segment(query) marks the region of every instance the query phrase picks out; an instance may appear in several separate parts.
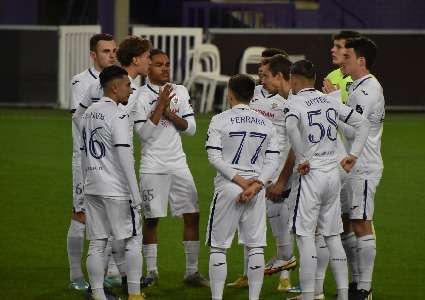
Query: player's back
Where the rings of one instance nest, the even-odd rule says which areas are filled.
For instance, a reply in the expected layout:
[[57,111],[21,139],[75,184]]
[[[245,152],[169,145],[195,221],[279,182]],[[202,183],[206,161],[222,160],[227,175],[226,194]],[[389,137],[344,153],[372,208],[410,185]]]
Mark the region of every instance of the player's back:
[[264,117],[248,107],[247,105],[238,105],[214,117],[211,122],[221,136],[222,156],[224,161],[232,165],[232,168],[237,169],[242,172],[240,174],[251,176],[260,174],[262,169],[264,158],[270,138],[275,135],[275,130],[272,123]]
[[[83,116],[82,131],[82,145],[81,149],[82,153],[82,165],[85,175],[85,184],[84,188],[86,194],[113,196],[124,196],[129,194],[128,186],[124,179],[125,178],[118,161],[116,149],[116,141],[114,137],[118,136],[122,133],[128,136],[128,115],[114,102],[107,98],[102,98],[99,102],[92,105],[87,109]],[[128,137],[123,139],[129,143],[121,146],[130,147],[131,143]],[[116,126],[116,123],[124,123],[124,126]]]
[[304,89],[289,98],[288,104],[285,108],[286,118],[295,117],[299,119],[299,128],[303,146],[303,156],[309,161],[311,169],[319,168],[324,170],[336,168],[337,164],[337,157],[336,153],[337,143],[337,126],[338,114],[335,105],[335,100],[312,88],[310,89]]

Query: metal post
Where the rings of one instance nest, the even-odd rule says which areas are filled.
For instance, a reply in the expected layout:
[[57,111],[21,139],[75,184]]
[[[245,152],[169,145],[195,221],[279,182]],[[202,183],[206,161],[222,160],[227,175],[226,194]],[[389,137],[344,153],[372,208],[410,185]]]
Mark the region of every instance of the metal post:
[[114,18],[114,31],[115,39],[118,43],[122,41],[127,35],[128,37],[129,23],[129,0],[115,0],[114,3],[115,3]]

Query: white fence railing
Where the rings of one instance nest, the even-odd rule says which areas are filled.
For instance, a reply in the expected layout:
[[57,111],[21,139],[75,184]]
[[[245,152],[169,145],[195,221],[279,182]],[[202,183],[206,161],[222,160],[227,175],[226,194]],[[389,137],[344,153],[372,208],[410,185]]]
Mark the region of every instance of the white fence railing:
[[58,101],[59,107],[67,109],[70,108],[70,81],[72,77],[92,65],[92,62],[90,58],[89,40],[93,35],[101,32],[101,28],[98,24],[93,26],[59,26],[59,48],[58,81]]
[[162,27],[152,27],[132,26],[132,34],[149,39],[152,43],[154,48],[158,48],[167,53],[170,59],[171,77],[172,82],[182,83],[187,79],[188,75],[190,55],[191,51],[201,44],[202,44],[203,34],[202,28],[184,28]]

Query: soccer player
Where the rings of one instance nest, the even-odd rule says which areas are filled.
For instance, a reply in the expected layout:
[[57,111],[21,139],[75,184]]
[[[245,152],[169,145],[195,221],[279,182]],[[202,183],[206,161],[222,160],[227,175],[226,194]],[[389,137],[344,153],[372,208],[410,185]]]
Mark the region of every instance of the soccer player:
[[[376,190],[382,176],[383,168],[383,162],[380,150],[383,125],[385,115],[383,89],[377,80],[369,72],[375,61],[377,53],[377,47],[373,41],[365,37],[348,40],[345,45],[346,49],[342,66],[342,71],[352,77],[353,83],[350,87],[347,105],[365,117],[370,122],[370,128],[365,148],[356,165],[347,179],[346,186],[349,204],[351,202],[350,218],[357,242],[357,267],[359,274],[358,278],[353,278],[357,284],[357,288],[352,296],[352,299],[367,299],[371,293],[371,286],[376,250],[376,243],[373,233],[372,223],[374,210],[374,199]],[[354,133],[351,128],[344,126],[344,135],[347,140],[349,149],[353,147],[352,137]]]
[[[81,266],[81,262],[84,240],[85,222],[82,175],[81,170],[81,156],[80,145],[81,139],[78,125],[79,119],[73,117],[72,124],[73,153],[72,158],[73,192],[73,210],[70,225],[67,236],[67,246],[68,258],[70,269],[70,288],[78,290],[82,290],[87,289],[88,285],[85,281]],[[90,40],[90,54],[94,66],[74,76],[71,81],[71,112],[74,114],[85,96],[91,84],[98,82],[99,73],[106,67],[113,65],[116,61],[116,45],[111,34],[95,34]],[[92,100],[97,101],[98,99]]]
[[149,83],[141,88],[137,98],[135,124],[142,143],[141,152],[140,180],[144,211],[143,244],[143,253],[146,260],[147,274],[145,281],[154,281],[158,280],[157,255],[157,229],[159,218],[166,217],[168,204],[170,204],[172,215],[182,217],[184,222],[183,244],[186,257],[186,272],[184,278],[184,283],[196,286],[208,286],[208,282],[198,271],[198,258],[200,249],[199,234],[199,211],[197,193],[193,178],[186,161],[186,157],[182,147],[180,133],[194,135],[196,131],[196,124],[187,89],[183,86],[169,84],[170,76],[170,62],[168,56],[160,50],[151,50],[151,63],[148,76]]
[[[289,148],[283,130],[284,120],[282,107],[285,100],[288,96],[290,87],[289,80],[289,68],[291,64],[287,58],[287,54],[284,50],[272,48],[268,48],[262,52],[263,60],[259,67],[258,72],[261,84],[255,87],[254,95],[250,103],[250,107],[270,120],[275,126],[279,136],[280,152],[280,158],[285,161]],[[289,231],[285,230],[289,215],[287,206],[284,202],[284,197],[280,194],[276,202],[272,202],[269,198],[266,203],[268,220],[271,226],[273,235],[276,239],[277,251],[276,257],[266,264],[265,272],[269,275],[271,270],[275,271],[273,267],[275,263],[284,260],[290,260],[292,256],[292,239],[290,236]],[[248,260],[246,247],[244,247],[244,274],[231,283],[226,285],[230,287],[240,288],[248,286],[247,269]],[[291,287],[289,276],[289,271],[285,270],[280,272],[278,290],[283,291],[288,291]],[[273,75],[270,70],[270,58],[274,56],[278,57],[272,61],[274,73]],[[239,243],[243,244],[243,237],[239,235]],[[279,174],[278,172],[275,177]]]
[[276,131],[271,122],[248,107],[254,93],[255,83],[248,75],[236,75],[231,77],[228,84],[228,101],[231,109],[213,117],[210,124],[206,144],[209,162],[217,169],[217,175],[214,181],[215,190],[209,218],[207,234],[207,243],[210,247],[209,273],[213,300],[222,299],[223,289],[227,273],[226,251],[231,245],[234,234],[237,229],[244,239],[245,245],[248,249],[248,264],[249,300],[258,300],[261,289],[264,275],[264,248],[266,244],[266,214],[264,186],[272,178],[278,166],[279,146]]
[[286,128],[295,154],[297,169],[300,174],[292,188],[297,190],[292,222],[292,229],[295,234],[300,255],[300,281],[303,300],[313,300],[315,295],[315,277],[317,262],[315,239],[316,232],[323,235],[330,254],[330,264],[336,281],[338,294],[337,299],[342,300],[348,299],[348,272],[345,253],[339,235],[342,231],[341,211],[339,202],[341,184],[336,153],[338,120],[347,123],[355,128],[354,140],[349,154],[342,160],[341,164],[346,172],[350,171],[361,153],[367,138],[368,128],[367,122],[358,112],[344,105],[338,100],[325,95],[315,90],[314,86],[316,73],[314,66],[310,61],[303,60],[293,64],[291,68],[291,87],[294,95],[290,97],[284,108]]
[[120,108],[117,104],[127,104],[128,98],[132,92],[127,72],[119,66],[111,66],[104,69],[100,75],[100,83],[104,92],[104,97],[98,102],[89,107],[83,116],[82,127],[82,141],[81,146],[84,183],[84,193],[86,200],[87,237],[90,242],[87,260],[87,267],[92,293],[92,298],[96,300],[107,300],[103,289],[104,275],[104,252],[109,236],[116,240],[125,240],[125,255],[127,270],[129,300],[140,300],[144,299],[140,292],[140,283],[142,258],[140,254],[139,233],[138,226],[139,216],[137,211],[141,205],[141,200],[130,147],[132,142],[130,138],[128,114]]
[[329,92],[328,89],[328,83],[334,86],[341,91],[340,92],[343,103],[346,103],[348,96],[348,89],[352,82],[353,81],[350,75],[343,73],[341,66],[344,60],[345,44],[348,39],[361,37],[359,33],[355,31],[341,31],[340,33],[333,36],[333,46],[331,49],[332,63],[338,67],[338,68],[333,71],[326,76],[324,88],[325,92]]

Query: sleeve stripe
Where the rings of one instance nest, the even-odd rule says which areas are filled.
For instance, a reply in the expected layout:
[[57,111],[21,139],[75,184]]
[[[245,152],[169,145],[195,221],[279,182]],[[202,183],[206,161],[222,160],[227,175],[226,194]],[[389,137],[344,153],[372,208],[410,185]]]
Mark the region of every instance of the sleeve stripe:
[[299,120],[298,116],[297,116],[294,114],[288,114],[285,118],[285,123],[287,118],[292,116],[293,117],[297,118]]
[[346,123],[349,119],[351,116],[354,110],[352,109],[351,111],[346,118],[344,122]]
[[271,150],[267,150],[265,151],[266,155],[268,153],[273,153],[280,154],[280,151]]
[[190,116],[194,116],[194,113],[190,113],[190,114],[183,115],[182,118],[186,118]]
[[79,107],[80,106],[86,109],[89,108],[81,103],[79,103]]
[[76,109],[71,109],[70,111],[72,114],[75,113]]
[[130,145],[128,144],[116,144],[113,146],[118,147],[130,147]]
[[206,145],[206,150],[212,149],[222,151],[222,148],[221,147],[207,146]]
[[143,123],[147,121],[148,120],[138,120],[134,121],[134,123],[135,124],[143,122]]

